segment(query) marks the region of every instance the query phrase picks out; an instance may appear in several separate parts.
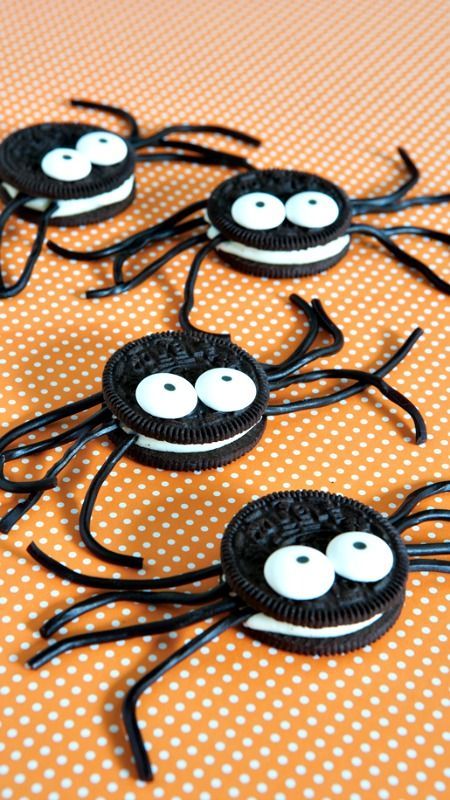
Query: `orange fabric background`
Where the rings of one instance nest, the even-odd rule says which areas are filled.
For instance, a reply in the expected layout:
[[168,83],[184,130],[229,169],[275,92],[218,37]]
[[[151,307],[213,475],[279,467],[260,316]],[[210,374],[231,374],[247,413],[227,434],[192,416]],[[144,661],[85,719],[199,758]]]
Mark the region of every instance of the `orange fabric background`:
[[[272,650],[237,631],[228,632],[171,673],[143,697],[139,710],[156,775],[151,787],[136,781],[119,715],[126,688],[195,631],[72,652],[34,674],[24,668],[25,659],[42,646],[37,627],[55,611],[90,591],[63,583],[32,563],[24,549],[31,540],[77,569],[111,575],[115,571],[82,552],[75,524],[87,485],[111,449],[106,441],[88,446],[64,473],[58,490],[47,494],[1,543],[2,685],[0,798],[163,800],[378,798],[382,800],[447,797],[448,731],[444,716],[448,700],[445,578],[436,574],[413,574],[401,620],[381,641],[363,651],[336,658],[309,659]],[[384,194],[404,179],[395,147],[405,146],[423,170],[419,193],[448,191],[448,21],[445,4],[437,0],[340,0],[282,0],[276,5],[266,0],[187,1],[93,0],[2,2],[2,64],[0,134],[46,120],[87,120],[124,133],[126,128],[108,115],[67,108],[71,96],[120,105],[134,112],[145,133],[172,122],[214,122],[241,128],[264,138],[264,148],[249,155],[257,166],[298,168],[323,174],[355,196]],[[410,420],[371,391],[332,408],[272,419],[260,447],[240,461],[212,473],[176,475],[121,462],[102,493],[93,520],[99,537],[147,556],[147,576],[204,566],[217,557],[223,527],[243,504],[270,491],[304,487],[343,492],[385,513],[414,486],[448,477],[448,300],[367,240],[355,239],[345,260],[326,274],[299,281],[266,281],[238,274],[212,256],[201,272],[195,321],[209,330],[227,331],[257,358],[278,361],[295,346],[305,325],[288,302],[293,289],[309,300],[318,295],[346,335],[344,351],[323,364],[371,368],[389,355],[417,324],[427,333],[390,380],[422,408],[430,430],[427,446],[417,447],[411,441]],[[174,327],[190,253],[174,260],[132,294],[88,302],[82,292],[110,281],[110,262],[71,264],[44,250],[26,292],[1,304],[2,429],[99,389],[104,360],[118,347],[137,336]],[[116,219],[80,230],[53,230],[53,239],[80,248],[116,240],[207,194],[229,173],[219,168],[157,164],[137,167],[138,196],[133,206]],[[1,258],[10,275],[17,274],[35,228],[15,219],[4,239]],[[121,605],[69,625],[71,632],[150,618],[150,612]],[[449,207],[415,208],[382,221],[448,229]],[[448,250],[436,243],[412,239],[404,244],[450,280]],[[444,526],[436,522],[410,532],[414,541],[445,537]],[[134,268],[145,265],[160,247],[135,260]]]

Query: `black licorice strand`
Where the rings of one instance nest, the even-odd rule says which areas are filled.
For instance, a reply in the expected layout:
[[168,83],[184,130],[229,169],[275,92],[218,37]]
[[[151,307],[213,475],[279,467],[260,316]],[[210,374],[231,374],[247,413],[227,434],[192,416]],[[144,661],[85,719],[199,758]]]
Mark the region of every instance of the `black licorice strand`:
[[237,605],[236,601],[228,598],[217,603],[205,606],[171,618],[144,623],[84,633],[63,638],[54,643],[30,658],[26,664],[32,669],[39,669],[53,659],[71,650],[91,645],[97,645],[147,636],[172,632],[192,625],[219,614],[235,610]]
[[[139,248],[158,240],[163,236],[167,236],[167,230],[172,230],[177,228],[179,222],[194,213],[206,207],[206,201],[202,200],[196,202],[177,212],[146,230],[133,235],[112,245],[93,251],[82,252],[69,250],[52,241],[47,241],[47,247],[54,252],[65,257],[77,260],[100,260],[124,251],[134,254]],[[204,221],[199,219],[199,224]]]
[[141,780],[149,781],[153,779],[152,769],[137,722],[136,713],[137,704],[142,693],[173,667],[191,655],[204,645],[229,628],[238,625],[246,620],[253,612],[247,609],[235,612],[214,624],[180,648],[135,684],[126,696],[123,708],[123,719],[136,765],[138,775]]
[[42,566],[62,579],[80,585],[96,588],[116,590],[121,589],[148,589],[155,590],[190,584],[202,580],[221,575],[222,569],[220,564],[213,565],[180,575],[163,578],[141,579],[111,578],[89,575],[77,572],[57,561],[32,542],[27,548],[29,555]]
[[[427,438],[426,425],[424,420],[419,411],[410,400],[388,384],[384,380],[374,373],[366,373],[360,370],[344,369],[324,369],[298,375],[294,380],[290,379],[288,386],[295,382],[299,383],[325,379],[353,379],[361,392],[365,386],[374,386],[386,397],[409,414],[413,420],[415,427],[417,445],[425,442]],[[308,398],[295,402],[290,402],[280,405],[268,405],[266,415],[277,415],[317,407],[336,402],[332,394],[325,397],[313,398]]]
[[[57,486],[57,476],[85,445],[94,439],[102,437],[110,433],[117,428],[117,423],[110,421],[98,427],[86,426],[81,430],[74,443],[66,450],[64,454],[50,469],[47,474],[47,478],[54,481]],[[29,510],[37,503],[42,495],[48,487],[45,483],[42,487],[29,493],[27,498],[20,500],[17,505],[8,511],[0,521],[0,532],[4,533],[8,533],[12,526]]]
[[144,604],[148,606],[157,606],[165,604],[178,605],[199,605],[207,601],[211,601],[229,594],[227,584],[223,582],[211,589],[200,592],[161,591],[157,592],[142,590],[127,590],[111,591],[91,596],[71,605],[48,620],[41,626],[40,631],[43,638],[49,638],[56,632],[73,620],[104,606],[121,602]]
[[34,489],[38,490],[42,488],[53,488],[56,484],[55,479],[40,479],[35,481],[17,482],[5,478],[3,474],[3,465],[10,459],[3,457],[6,455],[5,450],[13,441],[36,430],[53,424],[67,417],[90,408],[103,402],[103,394],[99,392],[93,395],[57,408],[51,411],[27,421],[7,432],[0,439],[0,488],[6,491],[21,493],[28,493]]
[[[15,296],[25,288],[29,281],[35,264],[41,252],[49,222],[58,205],[56,202],[51,202],[46,210],[42,212],[35,237],[24,267],[21,274],[18,279],[6,287],[0,267],[0,298],[9,298]],[[5,223],[13,211],[25,204],[28,198],[25,198],[21,203],[17,204],[12,201],[5,209],[0,218],[0,242]]]
[[[144,562],[142,556],[132,556],[114,552],[100,543],[93,537],[90,526],[91,518],[99,491],[110,473],[125,454],[136,441],[137,436],[132,434],[126,437],[124,442],[112,451],[91,482],[84,498],[79,519],[79,530],[81,539],[88,550],[99,559],[105,562],[142,570]],[[118,423],[114,423],[114,428],[118,427]]]

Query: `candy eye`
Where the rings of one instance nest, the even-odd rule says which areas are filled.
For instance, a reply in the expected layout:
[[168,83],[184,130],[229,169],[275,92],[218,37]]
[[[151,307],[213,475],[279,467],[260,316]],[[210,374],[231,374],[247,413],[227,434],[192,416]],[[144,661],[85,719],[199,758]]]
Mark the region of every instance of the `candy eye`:
[[246,374],[238,370],[230,368],[213,368],[200,375],[195,384],[195,389],[200,400],[211,409],[222,412],[240,411],[250,405],[256,397],[257,389],[253,380]]
[[335,571],[331,562],[323,553],[311,547],[300,545],[294,545],[282,548],[272,553],[266,561],[264,567],[264,577],[271,588],[283,597],[294,600],[306,600],[318,598],[326,593],[334,583]]
[[84,135],[78,141],[76,145],[76,150],[82,154],[93,164],[103,166],[110,166],[122,162],[126,157],[128,152],[128,148],[124,139],[117,135],[106,131],[96,131]]
[[321,228],[332,224],[339,217],[339,207],[335,200],[325,193],[314,191],[305,191],[292,196],[285,204],[286,215],[289,221],[293,224],[308,228]]
[[348,579],[360,582],[374,582],[383,578],[391,571],[394,561],[393,552],[387,543],[379,537],[366,532],[353,531],[340,534],[330,541],[325,553],[332,563],[337,574]]
[[234,221],[239,225],[245,228],[253,230],[264,230],[276,228],[285,220],[286,212],[284,205],[280,199],[271,194],[260,192],[253,192],[241,196],[231,205],[231,215]]
[[47,153],[43,158],[41,162],[41,169],[48,177],[63,181],[76,181],[85,178],[91,171],[92,166],[90,160],[76,150],[68,148],[57,148]]
[[142,379],[135,390],[136,401],[142,409],[153,416],[165,419],[176,419],[186,416],[194,410],[198,401],[197,395],[193,386],[185,378],[169,373],[156,373]]

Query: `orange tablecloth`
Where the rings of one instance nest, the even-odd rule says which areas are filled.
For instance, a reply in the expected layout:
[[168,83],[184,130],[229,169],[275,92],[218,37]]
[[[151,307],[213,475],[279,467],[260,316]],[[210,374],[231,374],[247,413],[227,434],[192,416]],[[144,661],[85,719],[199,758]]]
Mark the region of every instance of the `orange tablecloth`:
[[[59,490],[46,495],[1,544],[2,681],[0,798],[98,800],[265,798],[328,798],[396,800],[448,797],[445,707],[448,701],[445,577],[433,574],[411,576],[401,621],[381,640],[363,651],[336,658],[308,659],[276,651],[232,630],[175,670],[143,697],[139,712],[156,773],[151,787],[136,781],[119,715],[126,688],[195,631],[73,652],[34,674],[24,668],[25,659],[42,645],[37,628],[52,612],[89,591],[63,583],[32,563],[24,548],[32,540],[75,568],[111,575],[115,568],[101,565],[80,549],[77,516],[86,487],[110,450],[107,441],[88,446],[64,473]],[[387,193],[405,178],[395,148],[405,146],[423,170],[420,193],[437,193],[450,186],[448,162],[448,22],[445,3],[435,0],[363,1],[227,0],[223,3],[92,0],[16,3],[4,0],[1,10],[2,65],[0,135],[43,120],[90,120],[122,133],[126,127],[99,113],[69,109],[66,100],[74,95],[131,109],[147,132],[172,122],[217,122],[261,135],[265,147],[249,155],[258,167],[287,167],[322,173],[356,197]],[[212,256],[202,271],[195,322],[210,330],[226,331],[258,358],[280,360],[301,336],[305,324],[288,303],[294,289],[308,299],[319,296],[346,334],[346,349],[324,364],[372,368],[418,324],[427,334],[392,375],[392,382],[421,406],[430,430],[426,447],[412,444],[409,419],[371,391],[332,408],[271,420],[262,444],[253,453],[221,470],[199,474],[168,474],[123,461],[108,481],[96,510],[94,531],[146,554],[149,576],[207,565],[217,556],[224,526],[244,503],[271,491],[304,487],[343,492],[383,512],[393,509],[408,489],[450,476],[448,453],[448,300],[366,239],[358,239],[343,262],[323,275],[296,281],[266,281],[238,274]],[[132,294],[87,302],[83,290],[104,284],[110,276],[108,262],[72,264],[44,251],[25,293],[1,304],[2,429],[99,388],[103,363],[118,346],[145,334],[174,327],[191,252],[176,259]],[[138,166],[138,195],[133,207],[114,220],[81,229],[56,230],[54,239],[78,247],[112,242],[207,194],[229,173],[219,168],[161,164]],[[17,272],[35,228],[16,219],[5,239],[1,255],[10,274]],[[143,609],[119,606],[71,625],[72,631],[148,618]],[[448,253],[442,245],[415,239],[404,244],[450,279]],[[433,206],[388,217],[446,230],[449,207]],[[414,541],[446,537],[444,526],[436,522],[410,533]],[[135,262],[136,269],[159,251],[156,247]]]

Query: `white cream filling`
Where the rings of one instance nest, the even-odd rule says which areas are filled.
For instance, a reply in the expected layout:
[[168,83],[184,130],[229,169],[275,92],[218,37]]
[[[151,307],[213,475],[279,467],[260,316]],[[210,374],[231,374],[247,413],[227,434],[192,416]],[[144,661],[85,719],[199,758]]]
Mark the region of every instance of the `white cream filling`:
[[[52,215],[53,218],[60,217],[81,215],[94,210],[123,201],[131,194],[134,184],[134,175],[131,175],[119,186],[111,191],[102,193],[91,197],[63,200],[58,200],[58,207]],[[54,200],[44,197],[36,198],[26,203],[24,207],[39,211],[45,211]],[[12,198],[16,197],[18,190],[13,186],[5,182],[1,186],[8,194]]]
[[382,615],[381,613],[377,614],[370,619],[355,623],[330,627],[312,628],[288,623],[274,619],[262,613],[257,613],[246,620],[243,624],[251,629],[271,633],[308,638],[332,638],[347,635],[356,632],[369,626],[378,620]]
[[[333,240],[327,244],[291,251],[264,250],[246,246],[240,243],[231,241],[222,242],[217,245],[216,249],[247,260],[265,264],[282,265],[303,265],[318,262],[337,255],[347,247],[350,241],[350,235],[344,235]],[[221,233],[214,226],[210,226],[207,232],[208,238],[212,239]]]
[[[243,437],[255,426],[251,426],[250,428],[230,438],[219,441],[196,444],[180,444],[138,435],[136,444],[142,448],[161,452],[188,453],[205,452],[219,449]],[[124,425],[120,427],[127,433],[134,433],[131,429]]]

